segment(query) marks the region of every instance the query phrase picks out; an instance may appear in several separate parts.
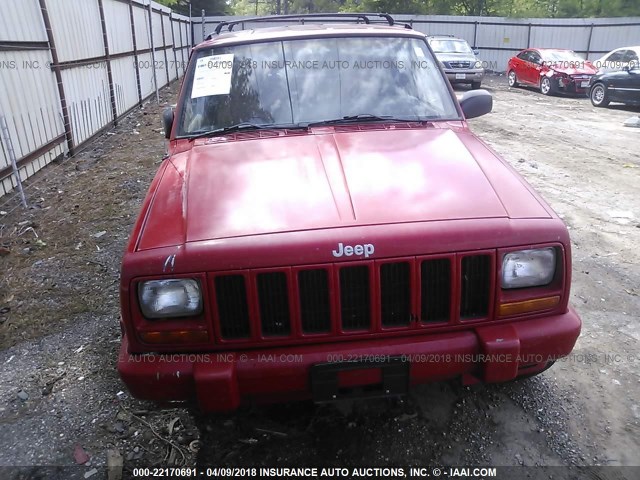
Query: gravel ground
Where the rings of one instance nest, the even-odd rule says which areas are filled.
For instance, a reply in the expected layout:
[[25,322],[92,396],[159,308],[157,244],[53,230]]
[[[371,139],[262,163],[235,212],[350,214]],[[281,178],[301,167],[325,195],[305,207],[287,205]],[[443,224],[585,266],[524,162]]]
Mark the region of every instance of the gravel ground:
[[[83,465],[74,471],[82,477],[98,469],[90,478],[102,478],[108,455],[122,457],[126,479],[134,466],[171,465],[368,465],[640,465],[640,377],[637,370],[640,363],[640,259],[637,247],[640,243],[640,158],[637,147],[640,130],[621,126],[637,109],[593,109],[586,98],[544,97],[533,90],[508,88],[503,76],[488,79],[486,86],[494,95],[494,113],[469,122],[473,130],[515,166],[568,222],[574,244],[573,301],[585,322],[574,355],[539,376],[511,384],[465,387],[453,381],[417,387],[404,400],[375,400],[318,406],[308,403],[245,408],[232,415],[202,415],[184,408],[163,409],[130,398],[114,371],[119,339],[117,292],[119,264],[123,248],[145,192],[164,153],[159,107],[149,103],[76,157],[52,166],[29,182],[27,193],[32,209],[11,211],[11,203],[0,208],[0,246],[8,253],[0,256],[0,366],[0,466]],[[591,478],[637,478],[638,470],[627,472],[603,470]],[[162,104],[174,103],[176,85],[162,93]],[[549,473],[554,478],[577,478],[566,469]]]

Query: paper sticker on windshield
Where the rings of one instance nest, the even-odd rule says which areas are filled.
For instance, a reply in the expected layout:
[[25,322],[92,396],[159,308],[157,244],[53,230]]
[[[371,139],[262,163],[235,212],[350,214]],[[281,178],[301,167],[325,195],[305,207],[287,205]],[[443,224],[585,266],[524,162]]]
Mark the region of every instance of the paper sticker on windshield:
[[197,98],[206,96],[221,95],[225,95],[230,94],[234,54],[222,54],[199,58],[196,65],[191,98]]
[[424,52],[420,46],[416,45],[414,45],[414,51],[417,56],[421,58],[424,58],[425,56]]

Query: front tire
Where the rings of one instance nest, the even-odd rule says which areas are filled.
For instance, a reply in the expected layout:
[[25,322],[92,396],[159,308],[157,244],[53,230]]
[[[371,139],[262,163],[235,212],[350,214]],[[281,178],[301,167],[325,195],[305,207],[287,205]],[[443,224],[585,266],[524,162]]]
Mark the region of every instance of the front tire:
[[518,86],[517,77],[515,71],[511,70],[508,74],[508,83],[509,87],[516,87]]
[[606,107],[610,102],[605,86],[601,83],[597,83],[591,88],[590,95],[590,99],[593,106],[598,107]]
[[471,85],[471,89],[477,89],[481,88],[481,82],[472,82]]
[[553,86],[551,78],[545,76],[541,79],[540,84],[540,90],[542,94],[547,95],[552,95],[553,93]]

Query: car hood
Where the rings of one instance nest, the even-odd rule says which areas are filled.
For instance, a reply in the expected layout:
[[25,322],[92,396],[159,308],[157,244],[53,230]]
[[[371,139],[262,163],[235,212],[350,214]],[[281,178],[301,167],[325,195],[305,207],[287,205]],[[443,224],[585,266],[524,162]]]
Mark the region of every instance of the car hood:
[[296,134],[263,131],[199,140],[187,151],[174,155],[166,166],[148,213],[138,248],[145,249],[196,241],[280,232],[395,223],[491,218],[549,218],[552,213],[517,174],[465,128],[411,128],[407,125],[376,126],[363,132],[364,127],[327,128]]

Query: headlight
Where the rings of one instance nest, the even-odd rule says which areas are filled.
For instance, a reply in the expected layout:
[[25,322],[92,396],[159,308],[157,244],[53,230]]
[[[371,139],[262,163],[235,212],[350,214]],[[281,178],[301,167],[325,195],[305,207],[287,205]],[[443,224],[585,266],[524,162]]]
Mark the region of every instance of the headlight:
[[151,319],[159,318],[180,317],[191,316],[199,314],[202,309],[202,299],[199,282],[193,279],[170,279],[166,280],[157,280],[142,282],[139,286],[138,294],[140,306],[144,316]]
[[504,256],[502,268],[502,288],[507,289],[540,286],[549,284],[555,275],[556,257],[555,248],[534,249],[518,251],[509,253]]

